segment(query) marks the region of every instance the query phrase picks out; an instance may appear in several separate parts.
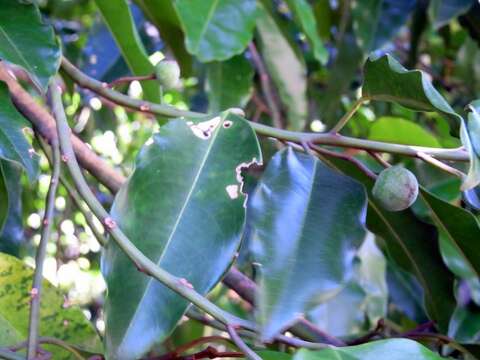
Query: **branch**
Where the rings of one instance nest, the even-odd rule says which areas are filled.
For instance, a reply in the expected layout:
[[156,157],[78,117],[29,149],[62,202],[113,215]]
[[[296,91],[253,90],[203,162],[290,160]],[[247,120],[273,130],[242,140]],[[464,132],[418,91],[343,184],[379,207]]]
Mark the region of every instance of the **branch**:
[[361,97],[360,99],[356,100],[351,109],[345,114],[342,117],[339,121],[331,130],[332,133],[339,133],[342,128],[346,125],[351,118],[361,106],[364,102],[368,101],[368,99]]
[[[60,347],[73,354],[76,359],[81,360],[86,360],[81,354],[79,349],[77,350],[74,345],[71,345],[64,341],[56,338],[50,337],[38,337],[38,343],[43,344],[47,344],[54,345]],[[23,342],[8,348],[13,352],[19,351],[21,349],[27,347],[28,341]],[[24,357],[21,357],[22,360],[25,360]]]
[[53,169],[50,183],[47,195],[45,214],[44,214],[41,237],[37,251],[35,263],[36,265],[31,293],[30,314],[27,353],[27,359],[31,360],[35,358],[37,352],[40,309],[40,302],[43,274],[43,265],[46,254],[46,248],[50,237],[55,207],[55,198],[59,180],[60,168],[60,153],[58,141],[55,138],[52,142],[53,154]]
[[227,330],[232,340],[245,355],[249,360],[262,360],[260,356],[255,353],[241,338],[236,331],[235,327],[233,325],[229,324],[227,326]]
[[[469,161],[468,153],[462,148],[453,149],[431,148],[379,142],[348,137],[330,133],[310,133],[290,131],[276,128],[250,121],[249,123],[256,133],[260,135],[276,138],[280,140],[298,143],[313,143],[319,145],[329,145],[339,147],[354,148],[379,152],[393,153],[413,157],[417,157],[417,152],[422,152],[438,159],[454,161]],[[62,58],[62,68],[75,82],[120,105],[135,109],[142,112],[169,117],[201,117],[206,114],[187,111],[183,111],[167,105],[162,105],[134,99],[108,88],[104,87],[101,82],[89,77],[74,66],[64,58]]]
[[72,147],[70,129],[67,123],[62,103],[60,91],[57,86],[50,86],[53,103],[53,109],[57,122],[57,128],[61,151],[76,187],[82,198],[93,212],[102,222],[112,238],[141,271],[153,277],[169,288],[221,322],[225,324],[237,324],[248,329],[255,329],[254,325],[248,321],[237,317],[221,309],[217,306],[198,293],[181,279],[176,277],[159,267],[141,252],[125,235],[92,193],[85,180],[78,164]]
[[[30,121],[38,132],[50,143],[57,138],[54,119],[28,92],[24,90],[12,76],[7,71],[4,64],[0,63],[0,81],[4,81],[8,86],[13,101],[18,110]],[[84,143],[77,137],[73,135],[72,141],[75,152],[83,168],[87,170],[92,174],[103,184],[110,190],[114,192],[118,190],[125,179],[122,175],[109,166]]]
[[127,76],[119,78],[107,84],[108,88],[112,88],[119,85],[136,81],[155,80],[157,75],[153,74],[149,74],[151,75],[135,76]]
[[0,347],[0,358],[10,360],[25,360],[24,356],[15,353],[15,352],[5,349],[1,349]]

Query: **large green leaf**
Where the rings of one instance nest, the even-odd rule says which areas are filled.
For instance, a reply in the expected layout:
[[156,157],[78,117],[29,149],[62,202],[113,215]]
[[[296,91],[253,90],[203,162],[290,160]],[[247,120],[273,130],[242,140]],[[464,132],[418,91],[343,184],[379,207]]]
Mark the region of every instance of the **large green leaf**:
[[456,121],[456,125],[460,125],[461,118],[451,107],[437,90],[433,86],[426,74],[418,70],[406,70],[402,65],[389,55],[385,55],[380,57],[371,56],[367,61],[364,68],[364,82],[362,90],[363,96],[372,100],[376,100],[394,102],[413,110],[430,112],[435,111],[448,117]]
[[[0,253],[0,347],[15,345],[26,340],[28,334],[30,294],[33,278],[33,270],[18,259],[9,255]],[[64,297],[62,293],[48,282],[44,280],[42,287],[39,328],[39,335],[44,336],[54,337],[75,345],[83,350],[94,353],[102,353],[102,347],[100,339],[91,323],[86,319],[80,308],[64,306]],[[53,359],[71,359],[71,353],[61,350],[57,347],[48,347],[48,350],[53,352]]]
[[308,114],[306,68],[303,61],[303,57],[299,56],[294,44],[287,38],[287,34],[283,32],[281,25],[268,4],[264,0],[263,5],[259,2],[259,14],[257,22],[257,27],[263,58],[277,89],[281,100],[287,109],[288,123],[288,127],[292,130],[302,130],[305,126]]
[[320,63],[324,65],[327,63],[329,54],[322,41],[318,32],[317,27],[317,21],[310,5],[306,0],[287,0],[288,5],[291,10],[295,15],[295,16],[308,39],[313,49],[314,56]]
[[[169,122],[141,150],[136,161],[135,170],[116,196],[111,213],[113,218],[129,238],[144,254],[161,267],[174,275],[186,279],[200,294],[205,294],[217,283],[232,261],[239,246],[245,215],[245,197],[241,191],[241,169],[254,161],[261,161],[261,154],[255,134],[246,121],[226,111],[217,117],[205,118],[201,121],[180,119]],[[108,285],[108,294],[105,305],[106,319],[106,344],[109,358],[136,359],[170,334],[188,306],[187,301],[154,279],[139,272],[114,242],[109,241],[102,258],[102,270]]]
[[341,159],[330,158],[326,160],[329,164],[362,183],[367,188],[369,195],[369,204],[367,218],[367,225],[368,229],[383,239],[388,256],[401,268],[409,272],[415,276],[424,291],[424,302],[428,314],[443,330],[447,329],[450,316],[454,310],[455,302],[453,295],[453,277],[443,263],[438,247],[436,228],[418,220],[410,210],[394,213],[386,211],[372,198],[371,193],[374,181],[349,162]]
[[30,180],[34,180],[38,173],[38,156],[33,150],[23,134],[23,129],[31,126],[16,109],[12,103],[11,103],[7,85],[0,81],[0,158],[18,163],[25,169]]
[[256,15],[256,0],[176,0],[175,4],[179,18],[186,36],[186,44],[187,50],[198,58],[201,62],[207,62],[215,60],[222,61],[242,52],[252,39]]
[[184,77],[191,75],[192,61],[192,57],[186,50],[184,40],[184,35],[172,0],[135,0],[135,2],[143,11],[148,18],[158,29],[160,33],[160,37],[172,51],[181,68],[181,71]]
[[36,5],[31,3],[11,0],[5,0],[1,2],[0,21],[0,59],[5,60],[23,67],[29,74],[36,85],[41,89],[45,90],[52,76],[54,76],[58,70],[60,63],[61,52],[58,44],[55,40],[53,28],[43,23],[40,13]]
[[405,0],[401,1],[391,0],[364,0],[362,1],[356,1],[352,14],[354,27],[359,44],[367,53],[381,47],[394,37],[400,29],[407,21],[410,14],[415,7],[416,0]]
[[431,351],[420,343],[406,339],[390,339],[386,340],[375,341],[356,346],[333,348],[317,351],[301,350],[294,356],[293,360],[377,360],[381,359],[396,360],[440,360],[444,358]]
[[[149,59],[136,27],[127,0],[94,0],[104,20],[116,42],[124,58],[133,74],[138,76],[143,75],[148,75],[154,73],[154,67]],[[156,81],[142,82],[145,99],[154,102],[160,102],[160,97],[159,85]]]
[[370,126],[369,133],[369,139],[378,141],[395,143],[409,145],[432,147],[441,147],[441,146],[436,138],[433,134],[426,130],[416,123],[405,119],[396,117],[385,116],[379,118]]
[[20,245],[25,239],[23,231],[22,216],[22,188],[21,179],[22,169],[18,164],[0,159],[0,251],[14,255],[18,254]]
[[475,101],[469,105],[470,110],[467,121],[462,121],[460,132],[461,141],[469,155],[470,163],[468,173],[466,179],[464,179],[461,189],[464,191],[473,189],[480,184],[480,100]]
[[314,156],[296,152],[289,148],[280,151],[272,158],[249,202],[249,216],[252,228],[250,241],[255,260],[260,264],[261,277],[257,302],[259,310],[258,318],[264,339],[270,339],[290,324],[301,314],[307,311],[313,303],[323,301],[336,294],[349,279],[353,269],[353,259],[357,248],[366,234],[364,223],[366,208],[366,195],[362,186],[355,181],[333,171]]
[[214,62],[207,65],[207,85],[209,104],[209,111],[213,113],[225,110],[232,107],[244,107],[248,101],[251,95],[254,71],[250,63],[242,54],[223,62]]

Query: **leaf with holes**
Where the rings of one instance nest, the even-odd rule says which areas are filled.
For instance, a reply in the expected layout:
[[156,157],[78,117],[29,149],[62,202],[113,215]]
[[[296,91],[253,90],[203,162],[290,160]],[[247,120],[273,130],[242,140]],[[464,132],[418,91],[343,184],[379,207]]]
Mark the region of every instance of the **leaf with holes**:
[[38,156],[33,150],[23,134],[23,129],[28,128],[30,125],[16,109],[11,102],[7,86],[0,81],[0,158],[6,160],[15,162],[22,166],[26,171],[29,178],[32,182],[37,177],[38,171]]
[[364,223],[366,212],[366,195],[362,186],[355,181],[333,171],[313,156],[299,153],[289,148],[277,153],[271,160],[249,202],[249,218],[252,229],[249,239],[255,259],[260,265],[261,279],[257,302],[258,306],[258,318],[264,340],[270,340],[308,310],[314,304],[324,301],[339,292],[352,275],[354,255],[366,233]]
[[[201,120],[180,119],[169,122],[142,148],[137,158],[134,172],[116,196],[111,212],[112,217],[133,243],[158,266],[191,284],[198,293],[205,294],[217,283],[230,265],[239,247],[245,214],[245,196],[242,192],[242,179],[239,170],[253,162],[262,160],[257,139],[253,131],[245,120],[226,111],[218,116],[205,118]],[[102,270],[108,285],[108,294],[105,306],[107,355],[112,358],[136,359],[169,335],[188,307],[187,301],[154,279],[140,272],[114,242],[110,240],[102,257]]]
[[[24,341],[28,335],[30,294],[33,278],[33,270],[18,259],[6,254],[0,253],[0,347],[10,346]],[[81,309],[77,307],[65,307],[64,302],[64,295],[47,281],[45,279],[42,286],[39,328],[40,336],[54,337],[74,345],[80,349],[92,353],[102,353],[102,345],[100,339],[91,323],[85,317]],[[47,350],[53,352],[53,358],[61,360],[71,359],[71,353],[54,346],[44,346]]]
[[186,36],[186,46],[188,51],[197,57],[200,61],[205,62],[216,60],[220,61],[228,59],[242,52],[246,47],[252,38],[255,24],[256,12],[256,0],[176,0],[175,5],[179,18]]
[[24,68],[38,87],[45,90],[52,76],[57,73],[60,63],[61,53],[60,48],[55,39],[53,28],[43,23],[40,13],[36,5],[31,3],[16,1],[2,1],[0,15],[0,59],[16,64]]

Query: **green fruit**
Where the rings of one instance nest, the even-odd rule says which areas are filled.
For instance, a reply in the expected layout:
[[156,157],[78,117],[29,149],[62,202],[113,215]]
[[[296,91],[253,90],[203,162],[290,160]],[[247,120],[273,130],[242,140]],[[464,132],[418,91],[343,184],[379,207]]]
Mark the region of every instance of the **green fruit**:
[[393,166],[384,170],[379,174],[372,191],[373,197],[380,203],[382,207],[389,211],[401,211],[411,206],[415,201],[418,195],[418,182],[414,174],[408,170],[400,166]]
[[156,64],[156,77],[162,86],[167,89],[170,89],[174,87],[178,84],[180,77],[180,69],[176,61],[163,60]]

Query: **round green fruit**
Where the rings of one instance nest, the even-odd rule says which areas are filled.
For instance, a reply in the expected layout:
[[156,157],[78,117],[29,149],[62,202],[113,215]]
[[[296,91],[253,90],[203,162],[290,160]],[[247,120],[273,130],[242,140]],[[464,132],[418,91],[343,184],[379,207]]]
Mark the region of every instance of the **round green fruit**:
[[372,191],[373,197],[380,203],[382,207],[389,211],[399,211],[404,210],[411,206],[415,201],[418,195],[418,182],[414,174],[408,170],[400,166],[393,166],[384,170],[379,174]]
[[176,61],[164,60],[157,63],[156,68],[156,78],[164,88],[169,89],[173,88],[178,84],[180,77],[180,69]]

